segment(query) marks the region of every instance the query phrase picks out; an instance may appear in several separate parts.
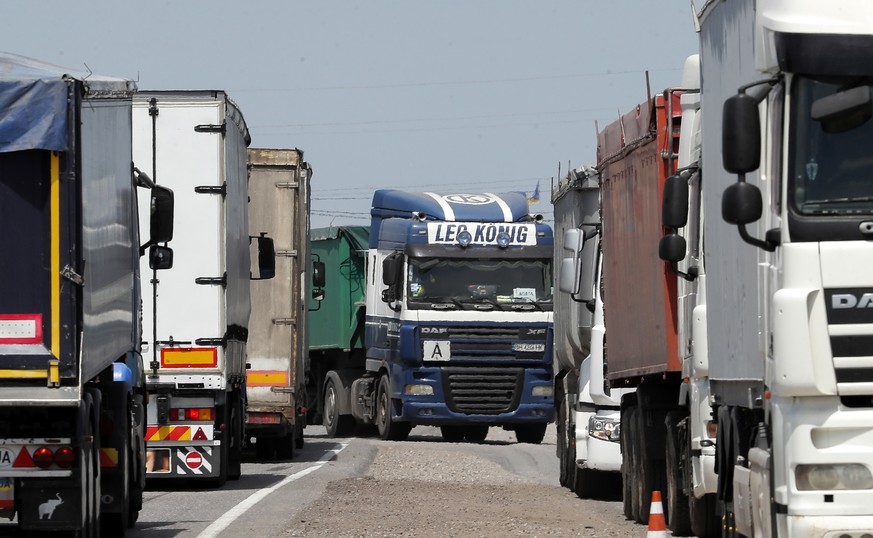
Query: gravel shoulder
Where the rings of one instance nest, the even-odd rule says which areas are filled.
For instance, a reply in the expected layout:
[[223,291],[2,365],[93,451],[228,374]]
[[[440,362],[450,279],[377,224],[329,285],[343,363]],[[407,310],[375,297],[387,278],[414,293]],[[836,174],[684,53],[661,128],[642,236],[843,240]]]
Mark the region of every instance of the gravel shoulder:
[[[378,453],[364,476],[329,482],[323,496],[297,515],[295,524],[282,535],[303,538],[329,536],[342,537],[441,537],[570,536],[613,537],[646,536],[646,529],[624,520],[620,502],[583,500],[557,485],[557,459],[554,454],[554,433],[539,446],[515,444],[514,434],[493,427],[485,444],[443,443],[438,435],[415,428],[411,441],[396,443],[366,438],[354,441],[376,444]],[[537,458],[537,469],[546,468],[541,476],[522,476],[493,460],[512,461],[518,456],[521,462],[510,467],[523,466],[532,452]]]

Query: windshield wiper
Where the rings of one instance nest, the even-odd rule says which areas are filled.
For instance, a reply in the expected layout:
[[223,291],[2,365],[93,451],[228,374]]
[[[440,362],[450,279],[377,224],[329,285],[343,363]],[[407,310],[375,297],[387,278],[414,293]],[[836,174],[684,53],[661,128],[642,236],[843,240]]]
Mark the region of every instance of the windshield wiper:
[[441,305],[456,307],[462,309],[464,308],[462,303],[453,297],[445,296],[437,296],[433,297],[427,297],[417,298],[422,302],[429,302]]
[[836,198],[828,199],[806,200],[803,204],[840,204],[860,202],[873,202],[873,196],[866,196],[862,197],[852,197]]
[[486,296],[471,298],[460,301],[466,304],[467,303],[482,303],[484,302],[499,310],[505,310],[497,301]]
[[[520,299],[526,302],[522,304],[517,306],[522,306],[533,305],[536,309],[540,311],[544,311],[541,305],[536,301],[527,297],[515,297],[513,302]],[[516,308],[516,304],[513,304],[513,308]]]

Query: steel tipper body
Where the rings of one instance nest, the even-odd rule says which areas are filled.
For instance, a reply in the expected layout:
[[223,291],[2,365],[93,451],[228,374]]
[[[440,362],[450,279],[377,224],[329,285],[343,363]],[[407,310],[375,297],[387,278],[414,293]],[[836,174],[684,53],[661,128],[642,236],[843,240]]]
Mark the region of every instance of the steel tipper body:
[[669,89],[643,103],[598,133],[597,169],[600,175],[603,308],[606,331],[605,358],[608,382],[613,389],[637,388],[621,397],[620,428],[625,515],[640,522],[647,522],[652,490],[659,489],[666,493],[665,446],[674,427],[665,427],[665,422],[679,407],[682,367],[677,347],[676,276],[667,264],[658,259],[657,244],[661,236],[661,192],[665,179],[675,172],[681,118],[680,91]]
[[[328,361],[323,394],[325,424],[342,424],[348,414],[361,423],[376,423],[383,438],[403,439],[415,424],[439,425],[446,439],[483,440],[490,425],[513,429],[521,442],[540,442],[553,413],[551,281],[552,229],[530,216],[524,194],[438,194],[379,190],[374,195],[366,256],[361,263],[367,269],[363,283],[363,304],[358,304],[353,320],[358,330],[363,329],[364,349],[350,349],[345,341],[335,347],[349,350],[341,355],[357,361],[351,372]],[[320,322],[318,310],[310,318],[311,331],[329,330],[330,322]],[[329,272],[323,291],[327,298],[332,293]],[[348,408],[333,404],[346,402],[337,392],[348,392]],[[321,248],[313,241],[313,254],[319,254]],[[315,369],[317,355],[311,357]]]
[[716,461],[718,492],[727,520],[740,534],[762,536],[860,536],[873,533],[873,408],[869,343],[873,330],[868,305],[873,279],[866,268],[873,261],[870,145],[873,135],[870,77],[873,73],[873,12],[869,3],[858,1],[827,2],[758,1],[708,2],[699,13],[700,33],[703,186],[702,206],[705,213],[707,334],[711,390],[718,427]]
[[555,218],[555,243],[561,247],[555,249],[554,260],[556,289],[554,303],[554,341],[555,401],[557,413],[557,453],[560,463],[560,482],[583,498],[612,496],[622,488],[619,481],[622,461],[619,444],[620,401],[622,394],[633,389],[610,389],[605,378],[605,338],[601,278],[602,258],[600,250],[600,183],[597,171],[589,167],[580,167],[570,172],[560,182],[552,194]]
[[[205,479],[216,484],[239,477],[244,430],[246,345],[250,310],[250,266],[246,154],[249,137],[241,112],[223,91],[142,91],[135,97],[133,115],[134,155],[157,183],[170,186],[176,193],[177,219],[175,233],[177,255],[173,269],[155,276],[143,268],[145,286],[143,359],[149,396],[147,442],[149,480],[176,478]],[[148,206],[140,205],[141,216],[149,211]]]
[[[16,517],[21,529],[37,534],[51,530],[70,530],[93,535],[101,522],[108,533],[120,537],[135,520],[141,507],[144,484],[144,378],[140,361],[139,262],[141,247],[137,219],[137,186],[154,186],[133,168],[131,150],[131,105],[135,87],[133,81],[80,74],[19,57],[2,55],[0,62],[0,247],[5,254],[0,273],[0,516]],[[153,220],[151,240],[141,250],[172,235],[171,192],[155,188],[155,211],[170,220]],[[155,246],[151,252],[159,257],[170,254],[167,248]]]
[[295,446],[302,447],[305,416],[299,415],[305,410],[305,360],[308,354],[307,317],[310,270],[309,255],[309,213],[311,168],[303,159],[303,152],[297,149],[279,149],[249,148],[248,153],[249,230],[253,237],[265,232],[274,239],[276,254],[276,278],[252,282],[251,290],[253,307],[249,324],[246,417],[246,436],[255,438],[258,457],[267,459],[292,457]]

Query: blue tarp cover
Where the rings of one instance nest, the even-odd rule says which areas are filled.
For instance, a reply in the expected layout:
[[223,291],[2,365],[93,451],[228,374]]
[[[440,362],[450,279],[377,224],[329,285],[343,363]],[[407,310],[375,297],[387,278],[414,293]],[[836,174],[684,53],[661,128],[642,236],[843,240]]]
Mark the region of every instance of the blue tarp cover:
[[9,152],[36,149],[63,151],[67,149],[67,103],[68,83],[61,73],[47,70],[44,66],[24,58],[12,55],[0,54],[0,152]]
[[137,88],[132,81],[119,78],[105,77],[52,65],[18,55],[0,52],[0,153],[36,149],[63,151],[68,150],[68,106],[76,101],[68,100],[69,87],[75,80],[84,81],[89,97],[129,95]]

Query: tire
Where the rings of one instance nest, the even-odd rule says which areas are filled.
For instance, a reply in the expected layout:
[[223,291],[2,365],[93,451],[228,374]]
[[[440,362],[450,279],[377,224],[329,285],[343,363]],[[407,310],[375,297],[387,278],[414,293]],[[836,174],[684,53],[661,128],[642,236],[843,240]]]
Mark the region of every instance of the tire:
[[579,498],[587,499],[597,498],[597,487],[603,485],[598,483],[599,473],[590,469],[580,468],[576,467],[574,461],[575,475],[573,482],[573,490]]
[[[557,407],[557,419],[556,424],[557,428],[557,446],[559,462],[559,482],[561,486],[573,490],[569,485],[570,481],[569,477],[571,468],[570,457],[569,459],[570,445],[569,425],[563,397],[556,403]],[[572,465],[575,466],[575,461]]]
[[304,448],[304,426],[306,418],[305,416],[298,416],[295,425],[295,436],[294,445],[297,450]]
[[443,439],[448,442],[461,442],[464,438],[464,433],[461,426],[440,426],[440,429]]
[[689,515],[691,532],[699,538],[718,538],[721,534],[721,521],[717,514],[717,509],[716,494],[710,492],[699,499],[692,496],[689,500]]
[[296,442],[295,437],[295,429],[292,427],[292,431],[286,434],[286,435],[275,440],[276,448],[276,455],[277,459],[286,461],[293,459],[295,446]]
[[635,520],[634,513],[635,488],[634,473],[636,466],[635,455],[631,441],[636,435],[633,418],[635,407],[631,406],[623,409],[621,413],[621,427],[620,442],[622,457],[621,473],[622,483],[623,511],[624,515],[627,520]]
[[[133,474],[131,469],[130,438],[131,426],[129,422],[127,424],[127,436],[121,445],[122,447],[118,454],[118,462],[117,467],[123,470],[121,477],[121,512],[105,513],[101,514],[101,533],[106,536],[119,537],[123,537],[128,529],[131,525],[131,510],[130,487]],[[130,417],[130,411],[125,409],[124,416]]]
[[99,403],[95,403],[91,393],[87,391],[83,398],[84,404],[84,411],[79,418],[85,422],[85,435],[93,440],[90,446],[83,443],[81,447],[81,459],[83,482],[82,486],[85,503],[86,517],[80,532],[74,533],[84,538],[97,538],[100,534],[100,506],[101,500],[99,466],[99,436],[92,434],[96,430],[92,421],[96,417],[92,416],[95,408],[99,410]]
[[245,426],[244,421],[243,400],[240,394],[236,393],[231,393],[231,398],[229,407],[230,415],[230,427],[231,431],[229,436],[228,469],[227,476],[229,480],[237,480],[241,477],[242,457],[242,448],[244,436],[244,430]]
[[344,437],[349,435],[353,432],[355,425],[354,418],[350,415],[339,415],[338,402],[339,393],[333,380],[328,380],[325,387],[324,395],[323,418],[324,427],[326,428],[328,437]]
[[401,441],[407,438],[411,430],[411,423],[407,422],[396,422],[392,421],[392,407],[390,395],[388,375],[383,375],[380,380],[377,393],[376,410],[376,422],[380,438],[384,440]]
[[526,424],[517,426],[515,431],[518,443],[531,444],[539,444],[543,441],[547,427],[547,423],[542,423],[540,424]]
[[489,427],[481,425],[471,425],[464,427],[464,439],[469,442],[483,442],[487,438]]
[[635,413],[635,430],[637,434],[633,442],[636,455],[635,459],[636,483],[636,522],[644,525],[648,523],[652,494],[654,487],[653,472],[653,465],[646,454],[646,445],[644,421],[644,412],[638,407]]
[[276,452],[276,444],[274,438],[261,436],[256,438],[255,448],[256,456],[259,461],[271,461],[275,458]]
[[687,461],[681,464],[680,459],[684,453],[681,449],[681,441],[677,427],[678,422],[683,418],[681,413],[671,413],[667,415],[666,425],[667,431],[665,451],[666,461],[666,498],[667,526],[674,536],[691,536],[691,527],[689,511],[689,498],[684,492],[684,477],[683,468],[691,463]]

